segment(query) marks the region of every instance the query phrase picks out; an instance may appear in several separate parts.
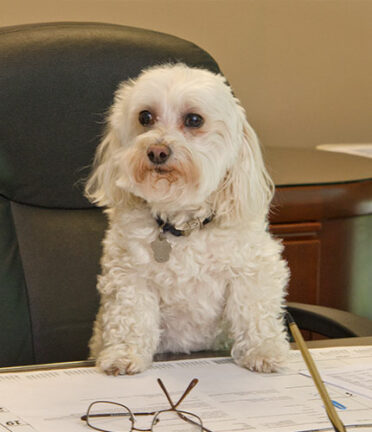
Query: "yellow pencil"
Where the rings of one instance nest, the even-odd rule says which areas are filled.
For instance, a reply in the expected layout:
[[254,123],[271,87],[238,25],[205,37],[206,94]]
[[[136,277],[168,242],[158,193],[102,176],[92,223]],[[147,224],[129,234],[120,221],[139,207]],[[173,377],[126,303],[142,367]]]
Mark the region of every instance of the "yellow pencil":
[[320,376],[316,366],[313,360],[305,342],[298,327],[289,312],[286,312],[286,318],[289,328],[298,348],[299,348],[304,360],[316,386],[325,406],[326,411],[329,418],[336,432],[346,432],[346,430],[336,411],[330,398],[326,388]]

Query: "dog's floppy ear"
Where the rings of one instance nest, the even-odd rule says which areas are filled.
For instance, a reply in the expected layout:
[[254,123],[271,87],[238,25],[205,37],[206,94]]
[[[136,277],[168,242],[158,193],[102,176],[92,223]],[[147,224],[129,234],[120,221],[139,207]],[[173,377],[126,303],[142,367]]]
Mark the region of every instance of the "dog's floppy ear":
[[116,185],[117,173],[117,169],[114,162],[114,156],[120,145],[119,140],[115,133],[112,129],[108,128],[108,129],[103,139],[97,148],[91,173],[86,184],[85,191],[86,197],[92,202],[101,206],[106,206],[110,207],[123,200],[124,191],[120,190]]
[[119,172],[117,161],[121,149],[126,138],[119,135],[118,125],[125,123],[125,118],[122,117],[125,110],[125,106],[128,102],[128,97],[135,81],[129,80],[120,84],[115,94],[114,103],[110,110],[107,120],[106,132],[96,151],[92,171],[86,183],[85,190],[85,196],[92,202],[101,206],[112,207],[116,205],[127,203],[130,198],[130,194],[118,186],[117,183]]
[[228,170],[222,186],[217,194],[216,201],[217,206],[216,213],[221,213],[222,219],[227,222],[239,220],[242,223],[253,221],[260,222],[266,222],[268,212],[274,189],[273,183],[266,169],[264,164],[259,142],[256,134],[246,119],[244,110],[237,100],[238,120],[238,136],[234,138],[238,141],[238,156],[232,167]]

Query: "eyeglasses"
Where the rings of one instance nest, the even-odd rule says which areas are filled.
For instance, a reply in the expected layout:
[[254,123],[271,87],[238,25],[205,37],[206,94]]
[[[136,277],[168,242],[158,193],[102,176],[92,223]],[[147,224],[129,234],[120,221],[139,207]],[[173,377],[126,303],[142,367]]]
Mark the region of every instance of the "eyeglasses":
[[[177,408],[199,381],[195,377],[189,384],[187,388],[175,405],[162,381],[158,377],[157,381],[167,398],[171,408],[152,412],[133,412],[125,405],[119,403],[108,401],[96,401],[91,403],[88,408],[86,415],[82,416],[81,420],[85,421],[90,428],[103,432],[130,432],[134,431],[151,432],[213,432],[203,426],[202,421],[199,416],[193,413],[181,410]],[[151,424],[149,428],[142,428],[136,427],[136,418],[142,416],[153,416]]]

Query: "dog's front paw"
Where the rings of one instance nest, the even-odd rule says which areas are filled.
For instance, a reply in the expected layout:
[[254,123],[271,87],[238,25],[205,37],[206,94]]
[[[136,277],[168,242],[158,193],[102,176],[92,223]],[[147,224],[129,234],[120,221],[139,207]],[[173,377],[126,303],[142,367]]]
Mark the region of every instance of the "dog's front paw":
[[148,355],[140,354],[136,348],[121,344],[119,345],[114,345],[106,348],[100,352],[96,360],[96,366],[103,372],[109,375],[113,375],[115,376],[125,374],[133,374],[142,372],[149,367],[152,361],[152,356]]
[[232,352],[232,356],[237,364],[250,370],[260,372],[268,373],[277,371],[284,364],[288,357],[289,349],[289,344],[286,340],[280,341],[273,341],[268,340],[257,346],[247,346],[243,343],[234,345]]

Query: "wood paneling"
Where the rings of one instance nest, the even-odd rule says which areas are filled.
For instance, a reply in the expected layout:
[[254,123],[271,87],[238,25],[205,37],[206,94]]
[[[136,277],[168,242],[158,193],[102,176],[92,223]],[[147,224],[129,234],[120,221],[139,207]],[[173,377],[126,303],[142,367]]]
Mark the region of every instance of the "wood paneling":
[[372,180],[365,180],[363,181],[335,184],[277,187],[272,206],[272,211],[270,215],[270,223],[276,223],[314,221],[320,221],[328,219],[372,214]]
[[277,187],[275,202],[277,206],[274,214],[272,215],[270,229],[273,234],[283,240],[284,248],[283,256],[288,262],[291,273],[291,278],[288,289],[288,300],[321,305],[352,311],[365,316],[369,314],[360,298],[368,298],[368,287],[371,288],[372,278],[372,180],[332,185]]
[[290,284],[289,282],[287,301],[293,301],[314,304],[318,304],[319,290],[320,252],[320,240],[319,236],[321,229],[321,223],[300,223],[296,224],[281,224],[271,226],[271,232],[276,236],[283,240],[284,249],[283,256],[287,260],[291,274]]

